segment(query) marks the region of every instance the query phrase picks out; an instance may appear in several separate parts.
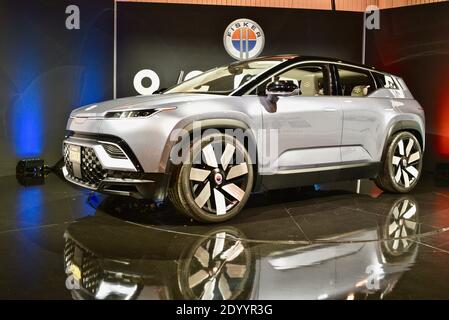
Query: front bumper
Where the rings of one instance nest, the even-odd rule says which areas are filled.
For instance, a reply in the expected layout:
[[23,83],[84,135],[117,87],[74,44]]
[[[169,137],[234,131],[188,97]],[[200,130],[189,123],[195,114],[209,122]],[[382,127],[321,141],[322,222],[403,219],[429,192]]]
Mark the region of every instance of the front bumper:
[[[76,137],[70,137],[63,141],[63,151],[64,161],[63,174],[66,180],[81,187],[108,194],[127,196],[131,196],[137,198],[143,198],[152,199],[159,202],[165,199],[169,179],[169,175],[164,173],[147,173],[143,172],[139,164],[131,159],[135,159],[129,151],[125,152],[123,148],[113,142]],[[76,148],[79,152],[79,158],[75,161],[70,157],[71,148]]]

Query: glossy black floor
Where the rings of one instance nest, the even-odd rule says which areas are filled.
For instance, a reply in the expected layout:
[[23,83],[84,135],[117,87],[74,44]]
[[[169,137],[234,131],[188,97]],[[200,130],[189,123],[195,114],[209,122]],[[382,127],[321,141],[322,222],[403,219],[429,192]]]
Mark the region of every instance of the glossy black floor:
[[54,175],[50,175],[43,186],[21,187],[13,176],[0,178],[0,256],[0,298],[63,299],[104,298],[125,299],[342,299],[449,299],[449,188],[428,175],[411,195],[383,195],[369,182],[363,181],[361,194],[355,194],[353,182],[329,187],[321,186],[321,190],[290,190],[252,196],[246,210],[230,222],[218,225],[201,225],[181,218],[169,207],[156,208],[148,204],[124,198],[107,197],[72,187]]

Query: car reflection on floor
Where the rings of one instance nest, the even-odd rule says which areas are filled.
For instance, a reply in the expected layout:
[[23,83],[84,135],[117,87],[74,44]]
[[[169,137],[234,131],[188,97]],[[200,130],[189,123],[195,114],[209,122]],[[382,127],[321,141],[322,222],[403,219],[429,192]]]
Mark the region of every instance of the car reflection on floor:
[[[95,215],[80,219],[70,224],[65,233],[65,264],[67,276],[66,285],[75,299],[202,299],[206,300],[255,299],[343,299],[382,298],[392,291],[400,277],[415,263],[418,247],[414,240],[420,235],[419,210],[417,202],[411,196],[391,196],[381,199],[373,199],[366,196],[355,196],[353,205],[357,207],[381,201],[386,212],[380,212],[378,221],[375,225],[361,226],[355,222],[353,228],[346,226],[342,229],[339,224],[325,236],[295,241],[272,240],[264,238],[263,234],[248,236],[255,232],[250,224],[242,223],[221,226],[185,225],[164,228],[157,224],[143,223],[138,219],[131,222],[122,206],[122,218],[107,213],[106,207],[117,203],[107,198]],[[124,205],[135,213],[147,210],[134,203]]]

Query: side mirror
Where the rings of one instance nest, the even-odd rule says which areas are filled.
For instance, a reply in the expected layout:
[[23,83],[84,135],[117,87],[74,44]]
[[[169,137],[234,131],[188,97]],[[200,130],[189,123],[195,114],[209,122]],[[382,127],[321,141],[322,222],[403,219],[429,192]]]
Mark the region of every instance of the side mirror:
[[299,87],[293,81],[289,80],[277,80],[279,81],[270,82],[266,87],[266,94],[269,96],[286,96],[299,95]]

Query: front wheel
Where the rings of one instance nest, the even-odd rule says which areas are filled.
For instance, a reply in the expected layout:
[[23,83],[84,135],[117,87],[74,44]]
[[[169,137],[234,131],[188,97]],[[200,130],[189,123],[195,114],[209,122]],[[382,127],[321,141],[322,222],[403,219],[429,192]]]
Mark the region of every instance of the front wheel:
[[230,219],[239,213],[247,201],[251,192],[254,178],[253,169],[248,152],[243,144],[231,136],[217,133],[205,136],[192,143],[190,147],[190,159],[178,167],[175,172],[175,178],[169,191],[170,200],[181,213],[198,221],[212,223],[222,222]]
[[420,177],[422,169],[422,151],[420,143],[412,133],[404,131],[405,132],[400,132],[392,136],[389,141],[386,152],[383,157],[381,170],[375,181],[377,186],[383,190],[388,192],[399,193],[406,193],[412,190],[416,185]]

